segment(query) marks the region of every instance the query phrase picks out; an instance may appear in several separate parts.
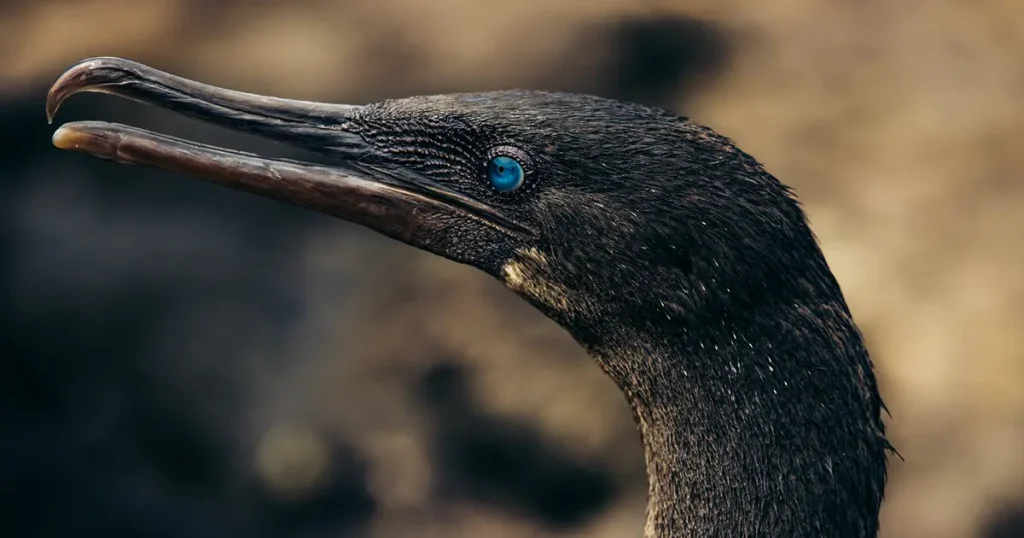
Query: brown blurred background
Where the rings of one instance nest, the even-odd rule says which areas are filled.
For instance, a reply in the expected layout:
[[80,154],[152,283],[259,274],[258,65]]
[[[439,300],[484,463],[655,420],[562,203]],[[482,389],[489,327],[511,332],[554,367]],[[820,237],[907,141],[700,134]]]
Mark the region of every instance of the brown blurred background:
[[[308,537],[639,537],[647,487],[639,443],[622,396],[562,331],[484,275],[326,217],[165,173],[110,164],[51,148],[42,104],[47,87],[70,63],[94,55],[119,55],[209,83],[286,97],[358,103],[413,94],[520,87],[580,91],[670,107],[731,137],[797,190],[873,352],[888,407],[891,438],[906,461],[894,457],[881,528],[884,538],[1023,537],[1024,528],[1024,258],[1024,3],[1012,0],[681,0],[675,1],[285,0],[7,0],[0,5],[0,279],[0,536]],[[301,154],[111,97],[88,95],[72,98],[58,118],[120,121],[232,147],[297,157]]]

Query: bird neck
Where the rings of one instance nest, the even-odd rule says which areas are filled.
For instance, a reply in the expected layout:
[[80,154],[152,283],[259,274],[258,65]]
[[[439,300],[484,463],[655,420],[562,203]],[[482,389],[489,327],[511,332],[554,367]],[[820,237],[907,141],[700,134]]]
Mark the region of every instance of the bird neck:
[[880,404],[869,360],[859,334],[843,304],[808,301],[730,319],[684,321],[650,325],[638,331],[623,323],[612,323],[577,336],[624,392],[638,424],[647,463],[649,491],[646,531],[647,538],[733,536],[827,536],[876,537],[879,510],[885,479],[886,444],[880,420]]

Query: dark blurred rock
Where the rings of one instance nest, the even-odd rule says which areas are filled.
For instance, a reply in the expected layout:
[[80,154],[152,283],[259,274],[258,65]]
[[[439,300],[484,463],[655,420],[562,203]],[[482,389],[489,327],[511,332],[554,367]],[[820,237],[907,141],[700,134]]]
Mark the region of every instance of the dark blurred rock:
[[470,393],[469,380],[457,362],[440,362],[424,376],[420,390],[421,399],[433,416],[435,465],[440,472],[439,493],[446,497],[462,497],[480,500],[521,510],[553,527],[570,527],[581,523],[608,507],[618,495],[618,487],[609,473],[598,465],[582,461],[562,448],[544,440],[535,428],[525,423],[480,413]]
[[1020,538],[1024,537],[1024,502],[1011,505],[1007,505],[995,512],[983,525],[979,535],[980,538]]
[[668,107],[720,74],[726,69],[731,52],[725,35],[722,30],[704,21],[681,17],[638,17],[624,19],[612,28],[610,39],[614,52],[611,66],[608,92],[613,96],[621,99]]
[[732,53],[728,37],[722,29],[708,22],[683,16],[632,16],[595,24],[579,36],[561,64],[561,71],[550,74],[540,87],[597,95],[672,109],[677,109],[702,87],[710,83],[728,68]]

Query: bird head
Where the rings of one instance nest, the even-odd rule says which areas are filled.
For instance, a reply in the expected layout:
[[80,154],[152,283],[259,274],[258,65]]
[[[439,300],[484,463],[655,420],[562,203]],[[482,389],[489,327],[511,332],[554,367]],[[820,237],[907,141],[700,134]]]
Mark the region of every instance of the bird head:
[[200,144],[122,125],[99,122],[76,122],[64,125],[53,135],[56,146],[120,162],[165,168],[320,211],[369,228],[416,247],[488,272],[565,326],[585,332],[623,314],[655,322],[697,316],[738,300],[754,300],[769,289],[798,284],[784,277],[788,265],[806,262],[807,251],[818,252],[800,209],[784,187],[726,139],[669,111],[583,95],[522,91],[413,97],[360,106],[315,103],[255,95],[202,84],[116,57],[82,61],[66,71],[51,88],[46,107],[50,120],[63,100],[76,92],[93,91],[115,94],[324,154],[329,165],[268,158]]

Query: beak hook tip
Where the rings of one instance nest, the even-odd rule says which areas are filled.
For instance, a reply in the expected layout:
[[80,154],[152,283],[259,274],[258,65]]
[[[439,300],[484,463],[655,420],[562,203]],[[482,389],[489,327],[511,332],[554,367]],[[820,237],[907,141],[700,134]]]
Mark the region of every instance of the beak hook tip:
[[56,114],[64,100],[72,93],[75,93],[74,88],[70,93],[67,91],[69,86],[68,82],[67,71],[62,76],[55,81],[48,92],[46,97],[45,108],[48,124],[52,124]]
[[48,123],[52,124],[55,116],[62,103],[73,94],[85,91],[92,91],[96,85],[96,79],[105,67],[121,71],[125,71],[131,62],[117,58],[107,57],[97,57],[80,61],[65,70],[56,80],[48,91],[45,105]]

